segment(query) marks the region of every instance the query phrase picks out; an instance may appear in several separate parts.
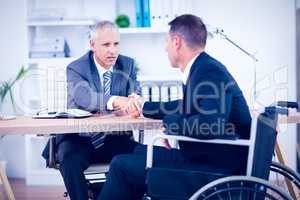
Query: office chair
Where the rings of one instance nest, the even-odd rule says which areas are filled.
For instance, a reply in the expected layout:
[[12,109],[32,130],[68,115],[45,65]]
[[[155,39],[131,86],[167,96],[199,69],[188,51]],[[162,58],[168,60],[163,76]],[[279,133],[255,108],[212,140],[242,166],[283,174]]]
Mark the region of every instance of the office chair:
[[[109,170],[109,163],[101,163],[97,164],[93,164],[88,167],[84,172],[88,187],[88,194],[90,199],[95,199],[97,196],[102,186],[106,179],[106,175]],[[59,169],[59,164],[56,153],[57,153],[56,141],[56,137],[55,135],[51,135],[49,139],[49,159],[47,160],[46,165],[48,168]],[[64,192],[64,197],[68,196],[68,192]]]
[[[147,147],[147,157],[146,166],[147,174],[146,179],[147,191],[144,196],[144,200],[181,200],[190,199],[194,200],[203,199],[233,199],[235,200],[240,199],[244,200],[253,199],[281,199],[292,200],[290,196],[279,188],[267,182],[269,175],[275,144],[277,134],[276,130],[278,114],[288,115],[288,110],[281,107],[271,106],[265,108],[263,112],[252,119],[250,140],[238,139],[216,139],[204,140],[196,139],[184,136],[163,135],[157,135]],[[246,146],[248,149],[247,166],[245,174],[233,174],[218,168],[217,166],[213,169],[208,170],[200,168],[201,164],[194,169],[172,169],[159,167],[159,162],[153,167],[153,144],[160,139],[177,140],[189,142],[195,142],[219,144],[230,145]]]

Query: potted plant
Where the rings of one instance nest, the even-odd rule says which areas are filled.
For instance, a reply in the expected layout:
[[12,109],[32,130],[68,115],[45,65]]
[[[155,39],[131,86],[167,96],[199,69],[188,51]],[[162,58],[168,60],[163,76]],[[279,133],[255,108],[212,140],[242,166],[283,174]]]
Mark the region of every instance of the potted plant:
[[1,118],[5,118],[5,116],[3,116],[3,109],[4,103],[7,97],[9,98],[13,113],[16,114],[16,107],[13,92],[13,88],[17,81],[18,81],[23,78],[30,68],[26,69],[23,67],[22,67],[15,78],[11,80],[12,79],[0,83],[0,110]]
[[130,25],[130,20],[128,16],[123,14],[119,15],[118,15],[115,21],[115,23],[119,26],[117,27],[124,28],[128,28]]

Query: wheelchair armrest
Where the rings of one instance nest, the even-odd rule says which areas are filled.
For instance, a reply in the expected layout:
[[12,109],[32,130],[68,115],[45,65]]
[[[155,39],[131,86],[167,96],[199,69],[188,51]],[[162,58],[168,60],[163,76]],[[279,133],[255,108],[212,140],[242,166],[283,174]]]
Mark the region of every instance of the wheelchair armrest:
[[278,101],[275,103],[277,107],[278,106],[288,108],[293,108],[298,109],[298,103],[297,102],[285,101]]
[[56,151],[56,136],[52,135],[51,135],[49,139],[49,156],[48,163],[47,163],[49,168],[57,168],[56,163],[56,155],[55,157]]
[[193,142],[205,143],[222,144],[232,145],[245,146],[249,146],[251,141],[250,140],[240,139],[230,139],[232,140],[226,139],[197,139],[185,136],[178,136],[162,134],[157,134],[150,142],[147,146],[147,150],[146,169],[147,169],[151,168],[153,163],[153,147],[154,145],[157,140],[162,139],[176,140],[180,141]]

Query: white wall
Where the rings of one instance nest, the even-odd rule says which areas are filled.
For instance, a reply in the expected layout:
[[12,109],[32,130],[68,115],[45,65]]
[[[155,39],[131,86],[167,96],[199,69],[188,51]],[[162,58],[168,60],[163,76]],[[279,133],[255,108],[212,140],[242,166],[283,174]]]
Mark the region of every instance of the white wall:
[[[9,79],[15,77],[17,72],[25,62],[26,54],[26,40],[25,11],[25,0],[12,0],[10,1],[0,0],[0,11],[1,15],[0,20],[1,33],[0,42],[0,58],[1,62],[0,67],[0,81],[8,80]],[[25,168],[24,140],[24,136],[7,136],[0,144],[0,154],[4,155],[4,159],[8,160],[8,175],[12,177],[24,177],[25,173],[24,166]]]
[[[291,100],[296,100],[295,62],[296,58],[295,51],[295,2],[292,0],[254,0],[250,1],[238,0],[230,0],[224,1],[212,0],[208,1],[200,0],[193,0],[193,12],[202,17],[207,24],[223,28],[229,37],[251,52],[257,51],[257,56],[259,60],[257,66],[258,74],[258,80],[264,80],[260,85],[260,94],[258,100],[259,104],[267,105],[274,100],[276,96]],[[25,0],[14,0],[8,1],[0,0],[0,10],[1,16],[0,23],[1,29],[0,46],[0,58],[2,66],[0,69],[0,80],[5,80],[14,76],[16,72],[24,62],[26,55],[26,51]],[[131,56],[137,58],[142,68],[141,73],[145,75],[159,76],[163,75],[172,76],[177,76],[178,72],[170,69],[166,54],[164,50],[165,42],[163,35],[128,35],[122,37],[122,52]],[[244,92],[250,104],[253,82],[253,66],[251,60],[236,48],[232,46],[224,40],[217,37],[208,41],[207,51],[225,64],[236,78]],[[7,137],[0,146],[0,151],[5,154],[8,161],[8,172],[9,176],[20,177],[24,177],[24,169],[25,165],[24,140],[22,136],[16,136],[12,137]],[[295,151],[296,139],[295,126],[288,126],[286,134],[280,134],[280,140],[284,146],[284,150],[289,163],[294,167],[296,155]],[[136,42],[137,37],[141,39],[145,38],[144,42]],[[155,44],[155,46],[148,48],[149,44]]]
[[[276,100],[296,100],[296,58],[295,11],[295,0],[254,0],[250,1],[236,0],[229,0],[225,1],[211,0],[209,1],[199,0],[194,2],[194,13],[202,17],[206,24],[223,28],[228,37],[237,42],[239,45],[252,53],[255,52],[259,60],[257,63],[257,92],[258,90],[257,106],[266,106]],[[244,92],[249,103],[252,104],[254,75],[254,68],[251,59],[227,42],[219,37],[216,37],[208,41],[207,51],[225,64],[237,80]],[[288,161],[291,166],[295,167],[296,159],[296,153],[295,149],[296,141],[296,130],[294,124],[287,127],[282,127],[282,131],[287,133],[279,135],[279,140],[282,145]]]

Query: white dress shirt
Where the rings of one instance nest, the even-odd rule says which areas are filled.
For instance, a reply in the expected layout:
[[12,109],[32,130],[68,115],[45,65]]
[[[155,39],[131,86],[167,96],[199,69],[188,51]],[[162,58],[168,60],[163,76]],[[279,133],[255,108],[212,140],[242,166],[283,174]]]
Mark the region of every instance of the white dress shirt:
[[190,60],[184,70],[182,76],[182,80],[184,85],[186,85],[190,72],[192,66],[196,59],[199,55],[198,53],[197,55]]
[[[114,72],[113,71],[113,66],[112,66],[108,69],[106,69],[100,65],[97,61],[95,57],[95,55],[93,55],[94,63],[95,63],[100,79],[102,87],[104,83],[103,84],[104,78],[104,73],[108,71]],[[113,110],[113,103],[115,99],[118,96],[111,96],[108,101],[106,106],[107,106],[108,111],[109,110]],[[112,84],[112,79],[111,82]]]

